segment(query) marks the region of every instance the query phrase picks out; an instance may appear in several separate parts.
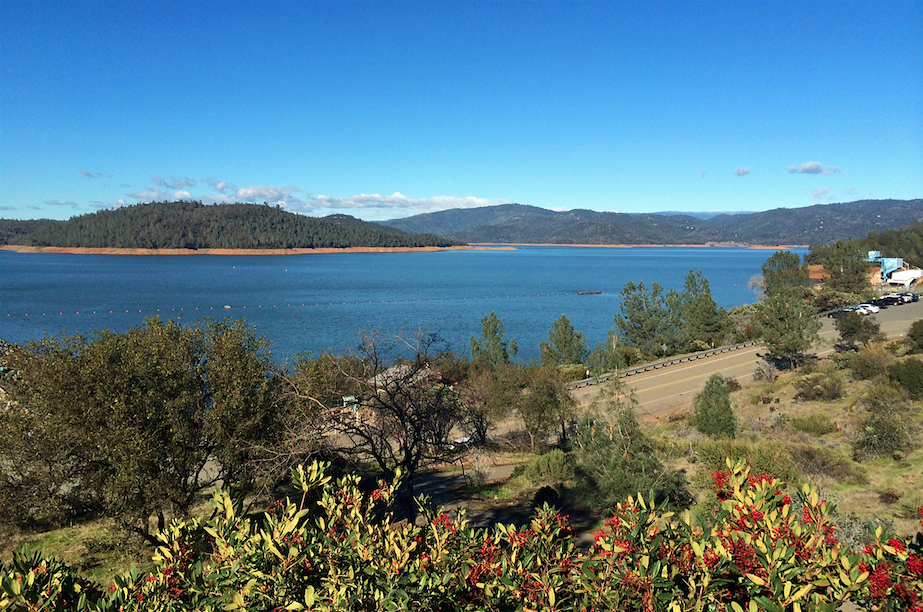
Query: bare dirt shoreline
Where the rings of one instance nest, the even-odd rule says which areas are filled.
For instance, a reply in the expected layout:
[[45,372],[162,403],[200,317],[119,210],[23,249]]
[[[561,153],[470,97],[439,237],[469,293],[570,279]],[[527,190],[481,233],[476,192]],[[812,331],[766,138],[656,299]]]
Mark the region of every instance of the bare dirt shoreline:
[[646,244],[642,245],[622,244],[557,244],[503,243],[478,243],[466,246],[444,247],[368,247],[267,249],[222,249],[214,248],[192,249],[141,249],[117,248],[53,247],[38,247],[15,245],[0,245],[0,249],[20,253],[79,254],[106,255],[301,255],[314,254],[434,252],[461,250],[514,250],[519,246],[589,247],[596,248],[662,248],[666,247],[711,248],[742,247],[753,249],[779,249],[804,248],[804,245],[753,245],[738,243],[717,243],[701,245],[687,244]]
[[215,248],[193,249],[145,249],[111,248],[53,247],[37,247],[13,245],[3,245],[0,249],[22,253],[81,254],[104,255],[295,255],[349,253],[386,253],[409,252],[430,252],[460,250],[500,250],[490,247],[468,246],[446,247],[359,247],[337,248],[303,248],[281,249],[221,249]]
[[548,243],[472,243],[472,246],[481,247],[492,247],[501,245],[510,247],[525,246],[575,247],[588,248],[665,248],[670,247],[693,248],[742,248],[768,250],[772,250],[800,248],[808,248],[809,245],[758,245],[734,242],[724,243],[688,244],[570,244]]

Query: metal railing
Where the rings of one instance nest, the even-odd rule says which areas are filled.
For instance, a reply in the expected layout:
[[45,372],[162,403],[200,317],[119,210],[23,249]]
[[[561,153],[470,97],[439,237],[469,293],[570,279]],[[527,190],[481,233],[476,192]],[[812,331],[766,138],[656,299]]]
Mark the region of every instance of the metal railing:
[[674,357],[608,373],[567,384],[569,390],[602,383],[615,378],[624,378],[637,374],[707,357],[714,355],[738,350],[755,345],[753,341],[747,342]]

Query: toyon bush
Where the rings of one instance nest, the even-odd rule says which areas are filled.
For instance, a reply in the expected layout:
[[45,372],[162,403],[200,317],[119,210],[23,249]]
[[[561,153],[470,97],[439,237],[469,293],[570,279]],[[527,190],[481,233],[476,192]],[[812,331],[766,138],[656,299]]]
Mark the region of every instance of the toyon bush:
[[499,524],[487,529],[470,528],[464,518],[429,512],[423,525],[394,522],[390,507],[396,489],[384,483],[369,495],[360,492],[358,478],[348,476],[333,482],[320,462],[294,470],[293,479],[300,496],[260,514],[243,514],[242,504],[223,490],[215,494],[213,518],[175,522],[161,533],[152,571],[127,573],[108,585],[92,584],[61,563],[24,548],[3,568],[0,608],[35,610],[280,610],[569,611],[638,610],[725,610],[734,612],[836,610],[847,600],[869,610],[923,610],[923,556],[918,539],[887,537],[878,529],[874,542],[856,552],[839,543],[828,505],[811,486],[804,485],[793,499],[781,482],[767,475],[753,475],[743,462],[712,473],[714,497],[712,518],[697,521],[692,514],[675,515],[637,495],[616,506],[587,549],[581,549],[565,517],[546,506],[525,527]]

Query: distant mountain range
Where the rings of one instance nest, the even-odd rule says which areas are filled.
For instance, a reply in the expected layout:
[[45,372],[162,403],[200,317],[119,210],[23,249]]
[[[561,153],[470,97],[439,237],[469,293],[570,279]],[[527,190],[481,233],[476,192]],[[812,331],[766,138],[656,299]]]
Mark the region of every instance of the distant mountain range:
[[923,199],[909,200],[869,200],[749,213],[614,213],[578,209],[560,212],[519,204],[512,204],[466,209],[454,209],[387,221],[381,223],[407,232],[433,234],[468,243],[581,244],[694,244],[727,243],[777,245],[829,244],[838,240],[864,237],[871,232],[904,228],[913,220],[923,220]]

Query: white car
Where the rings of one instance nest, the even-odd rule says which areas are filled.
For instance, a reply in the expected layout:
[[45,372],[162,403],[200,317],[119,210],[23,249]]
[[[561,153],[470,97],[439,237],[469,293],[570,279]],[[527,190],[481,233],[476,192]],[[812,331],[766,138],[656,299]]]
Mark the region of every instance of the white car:
[[857,306],[856,311],[860,314],[868,314],[877,313],[881,310],[879,307],[871,304],[864,303]]

